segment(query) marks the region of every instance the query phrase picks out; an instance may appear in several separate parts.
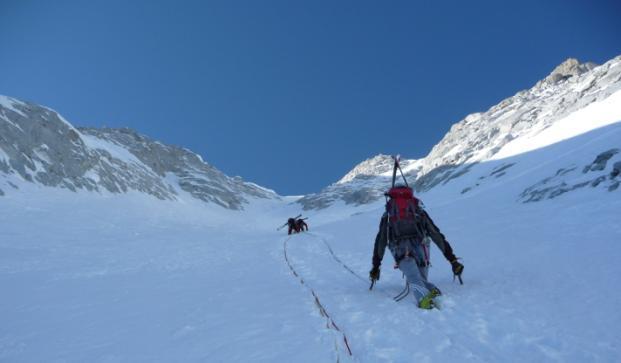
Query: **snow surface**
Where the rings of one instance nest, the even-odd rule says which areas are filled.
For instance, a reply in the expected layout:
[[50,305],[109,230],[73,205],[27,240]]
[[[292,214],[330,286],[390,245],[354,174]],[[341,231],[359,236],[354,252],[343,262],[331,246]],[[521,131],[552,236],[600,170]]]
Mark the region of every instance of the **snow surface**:
[[[433,361],[618,361],[621,356],[619,344],[621,295],[614,289],[618,285],[621,229],[618,220],[621,198],[595,200],[587,193],[573,195],[566,199],[508,207],[491,194],[436,207],[427,203],[430,212],[466,265],[463,287],[452,281],[450,266],[432,249],[433,266],[430,278],[444,291],[443,310],[421,311],[408,299],[396,304],[391,298],[401,290],[403,281],[387,253],[380,280],[374,291],[369,291],[366,279],[381,205],[367,206],[366,211],[334,206],[329,223],[314,215],[309,221],[311,232],[288,238],[274,228],[295,212],[291,206],[265,201],[242,213],[191,203],[166,202],[138,194],[104,196],[40,188],[10,194],[0,207],[0,282],[5,292],[0,302],[0,361],[84,361],[95,362],[184,361],[320,362],[331,361],[386,362]],[[315,292],[332,319],[346,335],[352,351],[350,358],[339,333],[327,327],[308,289]],[[289,270],[284,259],[284,242],[291,262],[305,286]]]
[[555,123],[552,127],[539,132],[533,132],[534,135],[526,135],[511,142],[506,145],[495,155],[490,159],[501,159],[540,148],[566,140],[597,128],[604,127],[615,123],[621,121],[621,91],[619,91],[600,102],[594,103],[580,110],[573,113],[561,120]]

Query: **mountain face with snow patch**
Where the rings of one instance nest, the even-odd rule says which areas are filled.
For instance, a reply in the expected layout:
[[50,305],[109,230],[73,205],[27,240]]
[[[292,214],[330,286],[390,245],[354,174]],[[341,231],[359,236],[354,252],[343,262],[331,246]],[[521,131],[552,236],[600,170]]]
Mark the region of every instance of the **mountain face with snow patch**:
[[[457,192],[455,196],[468,193],[493,180],[497,181],[508,175],[526,172],[520,169],[529,163],[519,161],[528,153],[613,123],[621,120],[621,103],[619,96],[621,89],[621,57],[617,57],[598,67],[592,63],[581,64],[576,59],[569,59],[554,69],[552,73],[529,90],[522,91],[482,113],[474,113],[452,126],[450,130],[424,159],[403,161],[404,172],[418,193],[425,193],[451,184]],[[580,165],[571,162],[549,172],[547,176],[530,185],[515,197],[525,203],[559,196],[567,192],[589,186],[602,187],[609,191],[617,190],[619,183],[620,156],[618,152],[621,143],[613,143],[609,147],[605,145],[598,149],[574,153],[591,160]],[[317,193],[298,200],[305,210],[325,208],[338,201],[355,205],[365,204],[380,199],[390,183],[391,161],[389,157],[380,155],[361,163],[338,182]],[[557,156],[547,155],[538,161],[543,163]],[[597,110],[599,103],[605,104],[605,113]],[[475,180],[467,176],[476,176]]]
[[[325,188],[319,194],[311,194],[303,197],[298,202],[302,204],[305,210],[325,208],[340,200],[349,205],[360,205],[370,203],[375,201],[382,197],[385,190],[386,180],[376,176],[391,174],[393,167],[393,160],[391,156],[385,155],[379,155],[366,160],[359,164],[342,178],[337,182]],[[401,166],[406,167],[413,162],[409,160],[404,160]]]
[[0,195],[19,188],[21,183],[27,182],[49,187],[58,187],[74,191],[83,190],[94,192],[106,191],[112,193],[135,191],[148,194],[163,200],[177,200],[182,192],[208,203],[214,203],[228,209],[239,210],[251,198],[279,198],[274,192],[251,183],[245,182],[238,177],[231,178],[205,162],[197,154],[185,149],[160,143],[128,129],[115,129],[75,128],[54,111],[45,107],[0,95]]

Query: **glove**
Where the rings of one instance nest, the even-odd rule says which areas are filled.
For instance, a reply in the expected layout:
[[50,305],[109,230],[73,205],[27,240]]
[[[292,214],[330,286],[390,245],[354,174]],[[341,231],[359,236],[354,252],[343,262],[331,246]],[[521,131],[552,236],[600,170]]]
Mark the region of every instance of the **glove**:
[[464,267],[457,259],[456,259],[451,262],[453,274],[459,276],[462,274]]
[[375,266],[370,270],[369,275],[370,280],[374,282],[380,279],[380,268],[379,266]]

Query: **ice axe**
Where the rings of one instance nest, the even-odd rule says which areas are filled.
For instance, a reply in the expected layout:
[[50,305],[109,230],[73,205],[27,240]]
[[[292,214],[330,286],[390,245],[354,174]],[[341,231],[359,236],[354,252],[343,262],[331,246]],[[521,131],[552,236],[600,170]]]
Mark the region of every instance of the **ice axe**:
[[454,275],[453,281],[455,281],[456,276],[457,277],[461,285],[463,285],[463,281],[461,275],[461,274],[457,275]]
[[[457,269],[457,271],[453,270],[454,274],[453,282],[454,280],[455,282],[455,278],[458,278],[460,285],[463,285],[463,281],[461,275],[463,272],[464,267],[460,263],[460,268]],[[456,261],[460,258],[456,258],[456,260],[454,261]]]

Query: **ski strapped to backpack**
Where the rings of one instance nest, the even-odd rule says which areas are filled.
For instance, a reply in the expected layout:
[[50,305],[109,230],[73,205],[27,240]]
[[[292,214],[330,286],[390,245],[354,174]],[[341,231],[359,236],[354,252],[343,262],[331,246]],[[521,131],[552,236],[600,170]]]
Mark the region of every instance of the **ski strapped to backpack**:
[[[388,219],[387,228],[392,228],[392,237],[396,239],[413,239],[420,240],[424,238],[424,234],[419,224],[418,219],[416,214],[418,209],[419,201],[414,195],[400,166],[400,156],[398,155],[393,157],[394,162],[391,189],[385,194],[386,198],[386,210]],[[396,185],[397,169],[399,171],[405,185]],[[389,238],[389,233],[387,233],[387,238]]]
[[397,156],[392,156],[394,163],[393,169],[392,182],[391,188],[395,188],[396,177],[396,173],[397,169],[398,169],[404,181],[406,187],[410,187],[409,186],[402,170],[400,166],[400,155],[395,155]]

